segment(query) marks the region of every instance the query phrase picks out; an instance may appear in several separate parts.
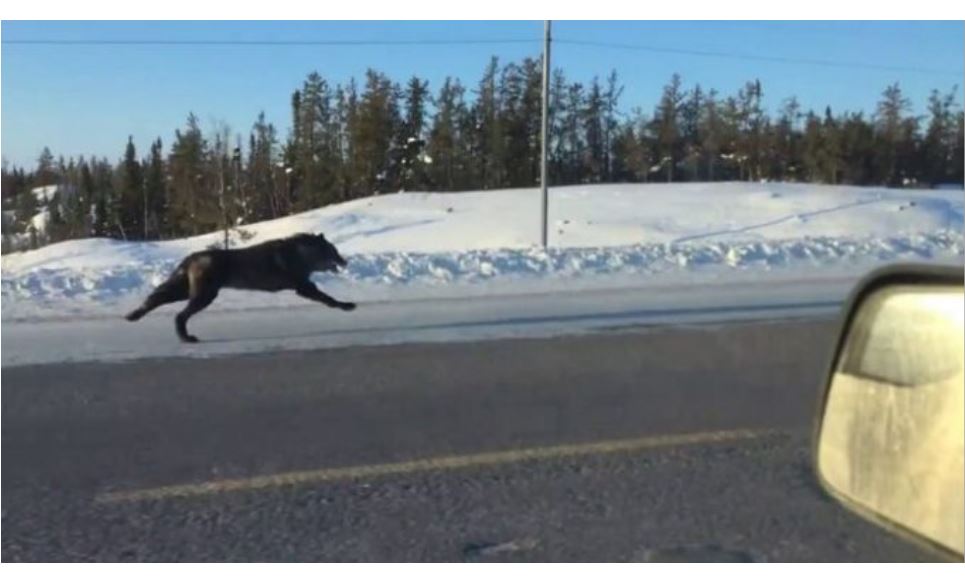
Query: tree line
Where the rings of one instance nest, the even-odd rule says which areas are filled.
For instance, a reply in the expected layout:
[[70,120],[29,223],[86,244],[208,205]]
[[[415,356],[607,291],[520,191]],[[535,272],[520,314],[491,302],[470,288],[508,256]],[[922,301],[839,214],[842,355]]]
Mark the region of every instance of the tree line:
[[[129,137],[120,160],[101,158],[58,159],[45,147],[33,169],[3,165],[4,233],[30,234],[29,246],[92,235],[130,240],[166,239],[230,228],[375,194],[405,190],[456,192],[539,185],[541,60],[529,58],[503,64],[493,57],[477,83],[469,88],[456,78],[447,78],[432,92],[427,81],[414,76],[402,85],[372,69],[363,80],[334,85],[314,71],[290,97],[290,127],[285,136],[260,113],[245,136],[222,124],[206,130],[192,113],[166,148],[159,136],[144,155]],[[621,109],[622,87],[616,73],[584,83],[569,80],[561,69],[551,75],[549,162],[551,185],[615,182],[769,180],[858,185],[913,186],[963,182],[963,111],[954,98],[956,90],[931,92],[925,116],[913,115],[912,105],[897,83],[885,88],[873,113],[806,109],[793,97],[784,100],[776,112],[764,110],[762,83],[750,80],[732,96],[685,84],[677,74],[667,82],[653,111]],[[58,193],[47,205],[47,226],[41,234],[30,225],[39,203],[30,189],[54,184]]]

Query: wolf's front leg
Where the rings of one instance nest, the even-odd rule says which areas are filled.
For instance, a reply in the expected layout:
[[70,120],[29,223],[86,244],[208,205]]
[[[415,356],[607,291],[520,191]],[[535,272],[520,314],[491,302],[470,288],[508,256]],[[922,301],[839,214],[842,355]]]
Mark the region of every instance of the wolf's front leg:
[[340,309],[346,311],[351,311],[356,308],[356,304],[349,302],[341,302],[321,291],[309,280],[296,287],[296,293],[301,296],[307,299],[322,303],[330,307]]

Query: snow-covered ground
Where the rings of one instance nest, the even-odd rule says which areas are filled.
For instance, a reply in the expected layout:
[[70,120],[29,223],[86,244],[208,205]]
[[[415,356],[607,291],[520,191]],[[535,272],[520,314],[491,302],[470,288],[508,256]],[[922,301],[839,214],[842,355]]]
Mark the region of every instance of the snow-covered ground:
[[157,243],[133,243],[96,239],[66,242],[2,258],[3,365],[170,356],[213,356],[245,352],[403,342],[549,336],[645,324],[689,323],[834,315],[856,280],[870,269],[894,261],[928,261],[964,265],[963,191],[932,191],[780,184],[597,185],[554,188],[550,193],[550,250],[538,247],[540,198],[536,189],[443,194],[388,194],[244,227],[250,238],[235,241],[239,247],[299,232],[324,232],[350,260],[347,272],[316,276],[316,281],[335,297],[360,303],[352,314],[331,310],[289,294],[224,291],[213,306],[190,323],[204,343],[182,346],[174,336],[172,315],[180,305],[167,305],[134,325],[119,317],[140,301],[187,254],[220,242],[221,233]]
[[[433,194],[406,193],[367,198],[245,227],[251,238],[237,241],[238,247],[304,231],[325,233],[350,260],[346,273],[317,276],[315,280],[334,293],[360,302],[636,287],[688,283],[708,284],[744,280],[855,277],[880,264],[896,261],[937,261],[963,263],[963,192],[758,183],[704,183],[698,184],[586,185],[550,189],[550,250],[537,247],[540,226],[538,189]],[[196,237],[155,243],[130,243],[101,239],[72,241],[2,257],[2,321],[118,316],[143,298],[187,254],[220,242],[220,232]],[[290,306],[301,302],[293,295],[226,292],[211,309],[243,309]]]

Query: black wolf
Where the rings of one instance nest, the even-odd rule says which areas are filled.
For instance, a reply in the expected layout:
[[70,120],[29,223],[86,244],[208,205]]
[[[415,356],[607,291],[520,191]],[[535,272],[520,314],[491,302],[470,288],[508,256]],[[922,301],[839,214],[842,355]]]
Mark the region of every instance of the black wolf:
[[330,307],[350,311],[356,308],[355,303],[339,301],[319,290],[309,278],[313,271],[336,271],[347,264],[334,245],[321,234],[315,235],[302,233],[283,239],[272,240],[246,248],[229,250],[217,249],[198,252],[190,255],[182,261],[169,278],[155,289],[141,306],[126,315],[127,320],[136,321],[152,310],[164,304],[186,300],[189,304],[175,317],[177,336],[184,342],[197,342],[197,338],[187,333],[186,324],[189,318],[211,304],[222,287],[275,292],[282,290],[294,290],[299,296],[322,303]]

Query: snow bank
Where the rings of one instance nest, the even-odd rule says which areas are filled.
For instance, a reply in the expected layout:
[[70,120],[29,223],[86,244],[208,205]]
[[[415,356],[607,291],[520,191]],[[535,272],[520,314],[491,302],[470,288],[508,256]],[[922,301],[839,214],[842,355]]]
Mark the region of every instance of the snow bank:
[[[936,260],[960,262],[965,254],[963,239],[963,200],[959,192],[776,184],[720,184],[600,185],[551,189],[551,249],[544,250],[533,245],[539,234],[539,193],[534,189],[442,194],[406,193],[367,198],[245,227],[251,238],[235,241],[239,247],[303,231],[324,232],[350,260],[346,273],[317,276],[320,283],[382,296],[386,288],[406,288],[412,296],[443,287],[464,293],[484,286],[487,292],[509,292],[534,281],[556,285],[591,280],[599,288],[609,282],[648,284],[662,277],[697,274],[703,271],[753,272],[760,275],[794,272],[812,276],[828,269],[901,260]],[[130,243],[99,239],[71,241],[2,258],[3,317],[44,316],[43,312],[93,314],[136,302],[165,277],[185,255],[221,241],[218,232],[192,238],[152,243]],[[224,304],[231,307],[268,303],[251,292]]]

